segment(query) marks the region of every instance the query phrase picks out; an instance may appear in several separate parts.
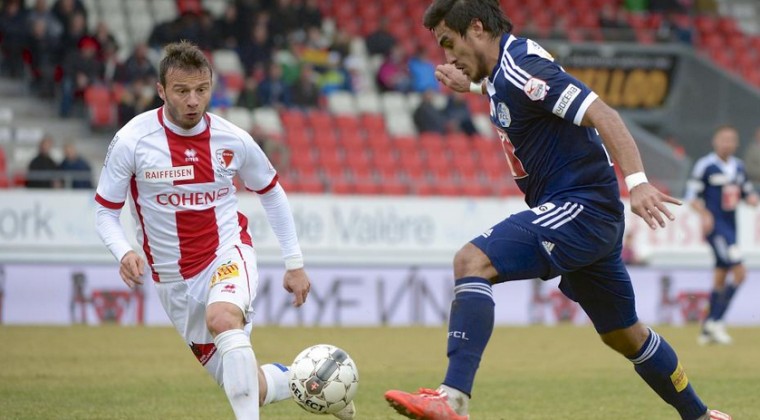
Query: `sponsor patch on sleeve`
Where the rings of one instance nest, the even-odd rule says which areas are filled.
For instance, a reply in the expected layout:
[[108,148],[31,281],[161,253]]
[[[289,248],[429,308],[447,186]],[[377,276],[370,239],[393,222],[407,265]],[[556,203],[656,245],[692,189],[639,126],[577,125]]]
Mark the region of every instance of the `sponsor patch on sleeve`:
[[550,61],[554,61],[553,56],[540,45],[536,42],[532,40],[527,40],[526,45],[527,43],[527,55],[536,55],[546,59]]
[[524,86],[523,90],[529,98],[533,101],[538,101],[542,100],[546,97],[549,90],[549,87],[545,81],[534,77],[528,80]]
[[564,118],[569,108],[573,102],[578,96],[581,92],[581,89],[573,84],[569,84],[566,89],[562,92],[553,109],[553,113],[558,116]]

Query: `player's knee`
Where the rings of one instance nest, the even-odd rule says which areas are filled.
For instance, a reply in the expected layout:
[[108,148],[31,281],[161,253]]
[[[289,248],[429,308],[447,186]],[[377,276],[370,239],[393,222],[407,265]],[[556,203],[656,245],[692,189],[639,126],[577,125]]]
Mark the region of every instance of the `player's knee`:
[[215,336],[223,332],[234,329],[241,329],[243,325],[242,317],[228,307],[220,307],[215,304],[213,304],[208,307],[206,314],[206,325],[211,334]]
[[630,357],[636,354],[644,344],[649,335],[649,330],[640,323],[637,323],[630,327],[613,331],[600,335],[603,342],[612,349],[626,357]]
[[733,283],[736,285],[740,284],[745,280],[746,276],[746,271],[745,267],[741,264],[740,264],[736,266],[735,265],[733,272]]
[[466,243],[455,255],[453,264],[455,277],[460,278],[472,276],[490,278],[491,274],[488,269],[491,268],[491,263],[487,256],[479,249],[470,243]]

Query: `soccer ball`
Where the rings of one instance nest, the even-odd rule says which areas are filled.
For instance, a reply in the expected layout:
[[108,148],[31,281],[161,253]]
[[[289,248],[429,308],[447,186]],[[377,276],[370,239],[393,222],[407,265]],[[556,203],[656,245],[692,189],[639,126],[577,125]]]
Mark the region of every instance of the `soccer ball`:
[[354,362],[344,350],[329,344],[319,344],[307,348],[297,355],[290,369],[290,390],[297,404],[306,411],[317,414],[334,414],[347,406],[356,394],[358,387],[359,374]]

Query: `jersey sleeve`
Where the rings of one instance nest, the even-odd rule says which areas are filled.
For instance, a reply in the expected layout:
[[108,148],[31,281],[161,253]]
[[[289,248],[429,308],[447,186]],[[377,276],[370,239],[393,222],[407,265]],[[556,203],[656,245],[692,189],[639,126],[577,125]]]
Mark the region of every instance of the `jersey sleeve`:
[[698,198],[702,198],[703,193],[705,186],[705,181],[704,179],[706,166],[702,160],[699,160],[695,165],[687,182],[684,198],[685,201],[692,201]]
[[278,178],[277,172],[265,154],[256,142],[249,136],[243,138],[245,158],[243,163],[239,169],[238,174],[244,182],[246,188],[259,194],[263,194],[269,191],[277,184]]
[[598,97],[590,88],[573,76],[565,72],[560,65],[554,62],[552,57],[535,42],[526,40],[526,54],[518,56],[517,62],[508,54],[502,62],[502,70],[511,83],[523,90],[522,103],[526,106],[539,108],[571,122],[576,125],[580,125],[588,108]]
[[124,204],[128,193],[131,180],[135,173],[134,150],[133,143],[126,139],[120,138],[118,132],[109,146],[108,151],[106,155],[96,191],[96,201],[103,206],[113,210],[122,208]]
[[740,184],[741,190],[741,195],[742,199],[746,199],[748,195],[754,194],[755,190],[752,181],[748,178],[746,170],[746,166],[744,162],[742,162],[739,168],[739,172],[741,185]]

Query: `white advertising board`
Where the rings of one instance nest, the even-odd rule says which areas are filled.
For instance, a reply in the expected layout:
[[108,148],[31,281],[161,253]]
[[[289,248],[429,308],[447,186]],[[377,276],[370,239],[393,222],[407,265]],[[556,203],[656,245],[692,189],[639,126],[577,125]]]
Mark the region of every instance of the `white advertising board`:
[[[307,304],[297,309],[291,306],[292,298],[282,287],[283,268],[265,265],[260,268],[260,281],[256,303],[255,325],[290,326],[367,326],[446,325],[454,278],[448,267],[378,266],[353,267],[337,266],[316,266],[308,268],[313,286]],[[0,281],[0,324],[99,324],[107,321],[125,324],[167,325],[168,321],[149,279],[139,295],[129,289],[119,280],[117,265],[37,264],[9,264],[3,266],[4,275]],[[711,271],[707,269],[678,269],[635,267],[630,269],[637,298],[637,311],[641,320],[649,324],[680,324],[697,321],[702,312],[711,283]],[[585,325],[590,323],[578,305],[565,299],[556,287],[558,279],[546,281],[516,281],[495,286],[496,324],[501,325],[556,324],[562,322]],[[726,320],[728,324],[760,326],[760,307],[755,302],[760,293],[760,270],[750,270],[747,280],[737,294],[727,314]]]
[[[492,199],[421,198],[409,197],[357,197],[292,194],[290,198],[305,259],[310,263],[354,266],[371,264],[390,265],[449,265],[456,251],[465,243],[512,213],[523,210],[527,207],[520,198]],[[93,197],[91,192],[7,190],[0,194],[0,263],[49,263],[61,262],[108,263],[113,261],[101,243],[95,230]],[[700,225],[696,215],[686,207],[671,207],[678,218],[666,228],[652,231],[636,216],[627,211],[627,231],[636,254],[651,265],[681,267],[686,266],[709,267],[712,257],[700,233]],[[279,262],[279,248],[255,194],[243,193],[240,197],[240,210],[249,216],[251,230],[260,261],[267,263]],[[739,211],[739,241],[750,267],[760,267],[760,213],[757,209],[741,207]],[[126,208],[122,213],[122,220],[129,238],[133,239],[134,225]]]

